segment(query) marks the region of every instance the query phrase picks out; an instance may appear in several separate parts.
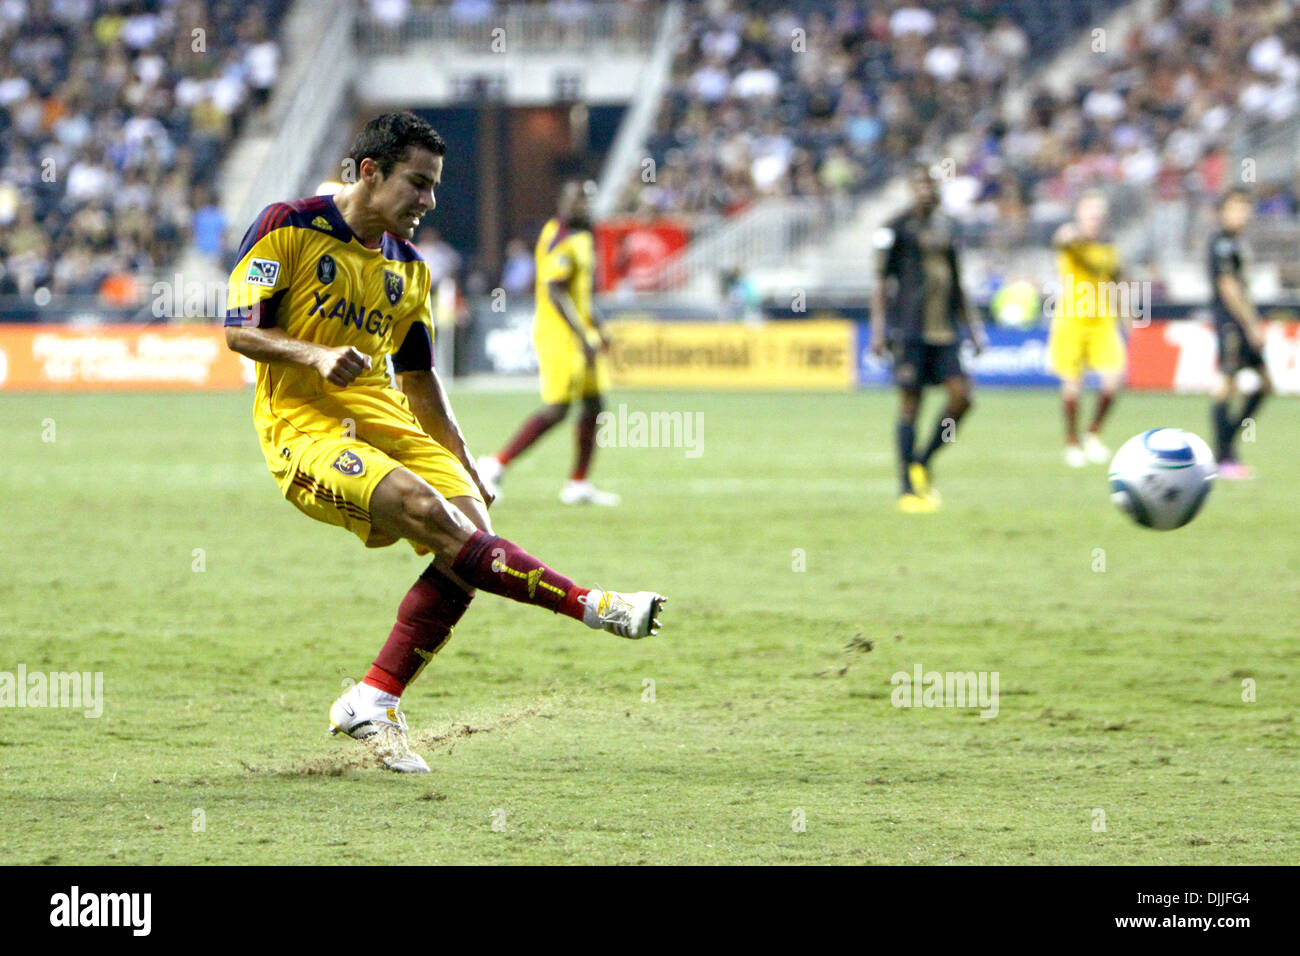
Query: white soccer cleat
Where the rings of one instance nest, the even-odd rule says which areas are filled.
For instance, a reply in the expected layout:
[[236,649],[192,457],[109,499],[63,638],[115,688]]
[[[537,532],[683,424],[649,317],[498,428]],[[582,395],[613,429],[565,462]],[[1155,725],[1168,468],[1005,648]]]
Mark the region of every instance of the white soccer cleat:
[[559,496],[562,503],[570,505],[581,504],[593,504],[603,506],[616,506],[620,504],[621,498],[618,494],[601,490],[597,488],[588,481],[578,481],[570,480],[564,486]]
[[1082,468],[1088,466],[1088,459],[1082,448],[1076,444],[1066,445],[1064,459],[1067,466],[1074,468]]
[[1087,433],[1084,442],[1083,449],[1088,462],[1097,464],[1109,462],[1111,452],[1101,441],[1095,433]]
[[356,684],[334,702],[330,711],[330,735],[342,733],[364,742],[387,769],[405,773],[429,773],[430,769],[426,761],[410,749],[405,717],[395,705],[386,707],[363,692],[361,684]]
[[479,477],[488,492],[496,499],[500,499],[501,495],[500,485],[506,468],[494,454],[476,460],[475,465]]
[[638,639],[657,634],[661,626],[656,616],[667,599],[655,592],[643,591],[626,594],[613,591],[602,591],[601,596],[594,606],[594,614],[586,622],[595,629],[602,629],[625,638]]

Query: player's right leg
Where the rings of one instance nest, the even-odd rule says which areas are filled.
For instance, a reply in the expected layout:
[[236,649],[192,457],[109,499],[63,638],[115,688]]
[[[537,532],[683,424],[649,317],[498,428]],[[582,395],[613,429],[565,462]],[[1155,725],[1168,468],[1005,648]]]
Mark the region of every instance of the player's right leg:
[[656,618],[665,598],[651,591],[624,593],[581,588],[509,540],[476,527],[472,520],[418,476],[403,467],[390,472],[376,488],[370,502],[371,526],[382,535],[411,540],[435,553],[434,566],[470,587],[567,615],[594,629],[602,629],[626,638],[639,639],[657,633],[660,625]]

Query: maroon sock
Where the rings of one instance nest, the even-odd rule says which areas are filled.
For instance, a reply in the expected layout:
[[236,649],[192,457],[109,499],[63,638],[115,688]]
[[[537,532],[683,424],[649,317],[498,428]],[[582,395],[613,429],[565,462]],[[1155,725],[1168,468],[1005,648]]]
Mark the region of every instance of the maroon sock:
[[537,412],[527,419],[503,450],[498,453],[497,457],[503,466],[507,464],[534,443],[547,431],[557,423],[556,419],[544,412]]
[[1077,444],[1077,421],[1078,397],[1068,397],[1063,399],[1064,413],[1065,417],[1067,442],[1071,444]]
[[578,587],[569,579],[557,573],[507,539],[476,531],[453,560],[452,571],[471,586],[524,603],[537,605],[582,621],[584,616],[584,599],[590,591]]
[[577,441],[575,465],[570,477],[574,481],[582,481],[586,479],[594,452],[597,422],[595,414],[589,415],[585,413],[580,417],[577,426]]
[[1102,423],[1114,399],[1114,394],[1103,391],[1099,393],[1096,408],[1089,429],[1090,432],[1095,433],[1099,432]]
[[370,685],[398,696],[415,679],[426,664],[449,640],[453,628],[469,606],[472,596],[443,574],[430,565],[410,589],[399,606],[396,623],[364,681]]

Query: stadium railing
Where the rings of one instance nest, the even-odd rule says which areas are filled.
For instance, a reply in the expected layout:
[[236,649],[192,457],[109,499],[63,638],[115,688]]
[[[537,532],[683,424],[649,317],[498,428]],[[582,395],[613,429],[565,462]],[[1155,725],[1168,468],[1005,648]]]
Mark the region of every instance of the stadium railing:
[[411,10],[399,25],[387,25],[373,20],[359,19],[357,33],[362,48],[369,54],[395,54],[415,45],[448,44],[464,50],[541,52],[585,47],[600,44],[646,51],[653,45],[660,7],[657,3],[633,5],[615,2],[592,3],[583,17],[557,16],[551,9],[511,4],[480,19],[471,20],[455,14],[448,8],[423,8]]

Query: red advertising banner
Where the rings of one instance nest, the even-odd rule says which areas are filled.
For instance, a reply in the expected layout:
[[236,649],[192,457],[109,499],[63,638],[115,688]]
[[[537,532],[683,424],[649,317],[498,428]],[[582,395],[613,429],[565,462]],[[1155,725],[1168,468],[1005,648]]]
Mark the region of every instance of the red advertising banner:
[[[1157,321],[1133,330],[1128,345],[1129,385],[1134,388],[1196,393],[1209,392],[1214,385],[1217,374],[1217,338],[1211,321],[1198,318]],[[1268,317],[1264,355],[1268,371],[1277,391],[1282,394],[1300,394],[1300,324],[1281,310],[1264,313]]]
[[238,389],[253,381],[253,363],[228,349],[221,326],[126,326],[0,325],[0,390],[157,390]]
[[631,220],[615,220],[601,223],[595,227],[594,238],[599,280],[599,291],[606,292],[627,289],[638,291],[655,291],[655,274],[661,265],[685,247],[690,235],[684,225],[671,219],[646,222]]

